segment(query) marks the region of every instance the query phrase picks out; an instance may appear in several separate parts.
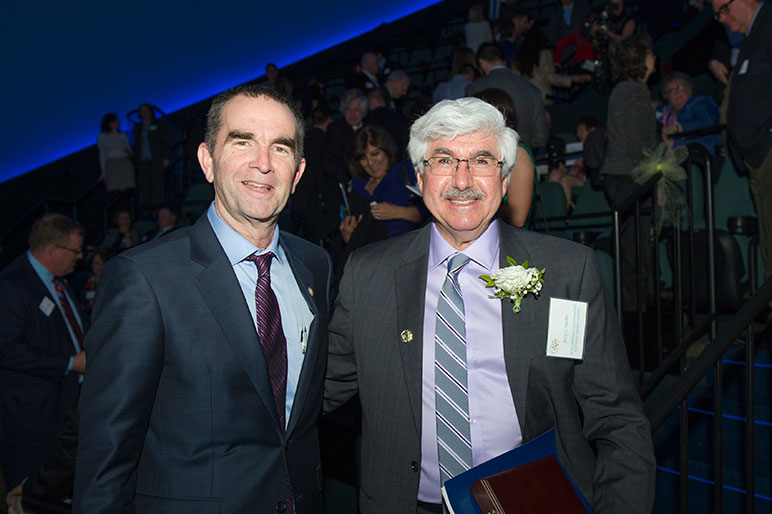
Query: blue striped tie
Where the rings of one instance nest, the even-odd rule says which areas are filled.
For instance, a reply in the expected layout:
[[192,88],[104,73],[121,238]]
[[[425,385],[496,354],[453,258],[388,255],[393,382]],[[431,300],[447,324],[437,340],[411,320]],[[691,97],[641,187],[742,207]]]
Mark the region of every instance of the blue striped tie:
[[460,253],[453,256],[448,262],[448,273],[439,295],[435,335],[435,385],[438,450],[441,483],[469,469],[472,465],[472,453],[469,417],[467,381],[465,317],[463,300],[458,282],[458,275],[462,267],[468,263],[469,257]]

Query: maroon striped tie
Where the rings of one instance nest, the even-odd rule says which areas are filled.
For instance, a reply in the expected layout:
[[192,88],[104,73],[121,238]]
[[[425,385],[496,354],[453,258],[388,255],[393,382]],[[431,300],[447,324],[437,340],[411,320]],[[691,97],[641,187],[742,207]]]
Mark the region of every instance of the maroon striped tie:
[[[285,419],[286,385],[288,364],[287,360],[286,341],[283,331],[280,312],[277,299],[271,287],[270,272],[271,261],[274,256],[273,252],[267,252],[261,255],[251,255],[246,259],[255,263],[258,275],[255,293],[256,307],[256,317],[258,334],[266,360],[275,402],[282,429],[285,430]],[[287,497],[286,514],[294,514],[294,504],[291,483],[288,476],[286,480]]]
[[64,291],[62,281],[55,277],[53,280],[54,288],[57,294],[59,303],[63,310],[67,321],[70,326],[77,341],[77,351],[80,352],[83,346],[84,335],[81,327],[75,315],[71,305]]
[[255,263],[258,275],[255,293],[257,330],[266,360],[275,402],[282,428],[285,428],[285,405],[287,372],[288,366],[287,362],[286,341],[283,331],[280,312],[276,296],[271,287],[270,271],[271,259],[275,256],[270,251],[261,255],[251,255],[246,259]]

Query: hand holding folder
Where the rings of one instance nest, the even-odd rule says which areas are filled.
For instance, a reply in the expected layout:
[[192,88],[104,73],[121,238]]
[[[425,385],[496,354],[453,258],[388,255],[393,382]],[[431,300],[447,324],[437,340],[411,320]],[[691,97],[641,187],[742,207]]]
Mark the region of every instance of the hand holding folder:
[[443,498],[450,514],[581,514],[593,511],[558,460],[554,429],[551,430],[511,451],[473,468],[444,483]]

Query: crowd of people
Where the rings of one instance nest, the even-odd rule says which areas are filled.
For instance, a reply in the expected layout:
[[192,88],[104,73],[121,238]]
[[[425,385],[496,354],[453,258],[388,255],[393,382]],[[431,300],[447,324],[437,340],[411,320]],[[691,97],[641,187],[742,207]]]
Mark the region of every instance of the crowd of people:
[[[648,149],[701,142],[717,160],[733,155],[736,166],[747,169],[759,219],[763,263],[768,277],[771,269],[772,105],[763,91],[772,91],[772,5],[754,0],[716,0],[698,9],[713,9],[715,20],[744,37],[733,62],[718,54],[708,67],[726,87],[719,98],[697,93],[692,76],[676,70],[660,79],[661,102],[652,97],[650,81],[658,73],[651,40],[621,0],[594,11],[578,0],[561,0],[546,27],[519,8],[492,25],[479,5],[471,7],[465,45],[456,50],[449,76],[430,96],[408,103],[412,77],[375,48],[361,54],[333,115],[317,76],[301,90],[273,64],[267,65],[265,82],[231,89],[214,98],[197,156],[205,179],[214,186],[214,201],[198,220],[184,220],[165,194],[170,147],[164,124],[150,104],[140,106],[131,144],[115,114],[105,114],[98,139],[101,178],[114,198],[113,225],[84,256],[84,231],[78,221],[48,213],[32,226],[28,250],[0,273],[0,460],[9,507],[34,497],[53,502],[73,498],[73,512],[150,511],[291,512],[309,514],[323,511],[317,418],[358,394],[361,404],[360,512],[443,512],[440,485],[449,477],[507,451],[555,426],[561,443],[558,454],[580,491],[598,511],[651,512],[655,460],[648,426],[633,382],[611,302],[590,249],[528,230],[539,177],[535,159],[556,145],[549,105],[563,100],[557,91],[590,86],[609,94],[607,119],[584,116],[576,124],[576,138],[584,144],[584,157],[572,166],[550,155],[548,179],[562,183],[570,207],[573,189],[588,181],[605,192],[611,206],[619,206],[637,187],[630,173]],[[544,356],[553,296],[587,310],[586,335],[578,361]],[[507,269],[510,258],[547,270],[537,289],[520,291],[514,312],[505,296],[503,309],[478,277]],[[623,310],[641,309],[635,277],[651,264],[634,260],[636,227],[629,218],[622,228]],[[154,231],[137,231],[132,218],[152,212],[158,220]],[[643,213],[639,245],[649,245],[650,217]],[[729,155],[717,129],[726,120]],[[73,275],[83,257],[88,267]]]

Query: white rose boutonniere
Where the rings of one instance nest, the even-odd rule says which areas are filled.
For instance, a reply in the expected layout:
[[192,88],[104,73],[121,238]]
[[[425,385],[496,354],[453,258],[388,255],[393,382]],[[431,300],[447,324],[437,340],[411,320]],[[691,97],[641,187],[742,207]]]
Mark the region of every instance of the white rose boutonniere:
[[507,256],[508,267],[501,268],[491,275],[481,275],[480,278],[486,281],[486,287],[494,287],[495,294],[490,298],[509,299],[514,303],[512,311],[517,314],[520,310],[520,304],[523,297],[528,293],[532,293],[537,296],[541,290],[543,282],[543,278],[546,268],[539,270],[533,267],[528,268],[528,260],[520,265],[511,257]]

